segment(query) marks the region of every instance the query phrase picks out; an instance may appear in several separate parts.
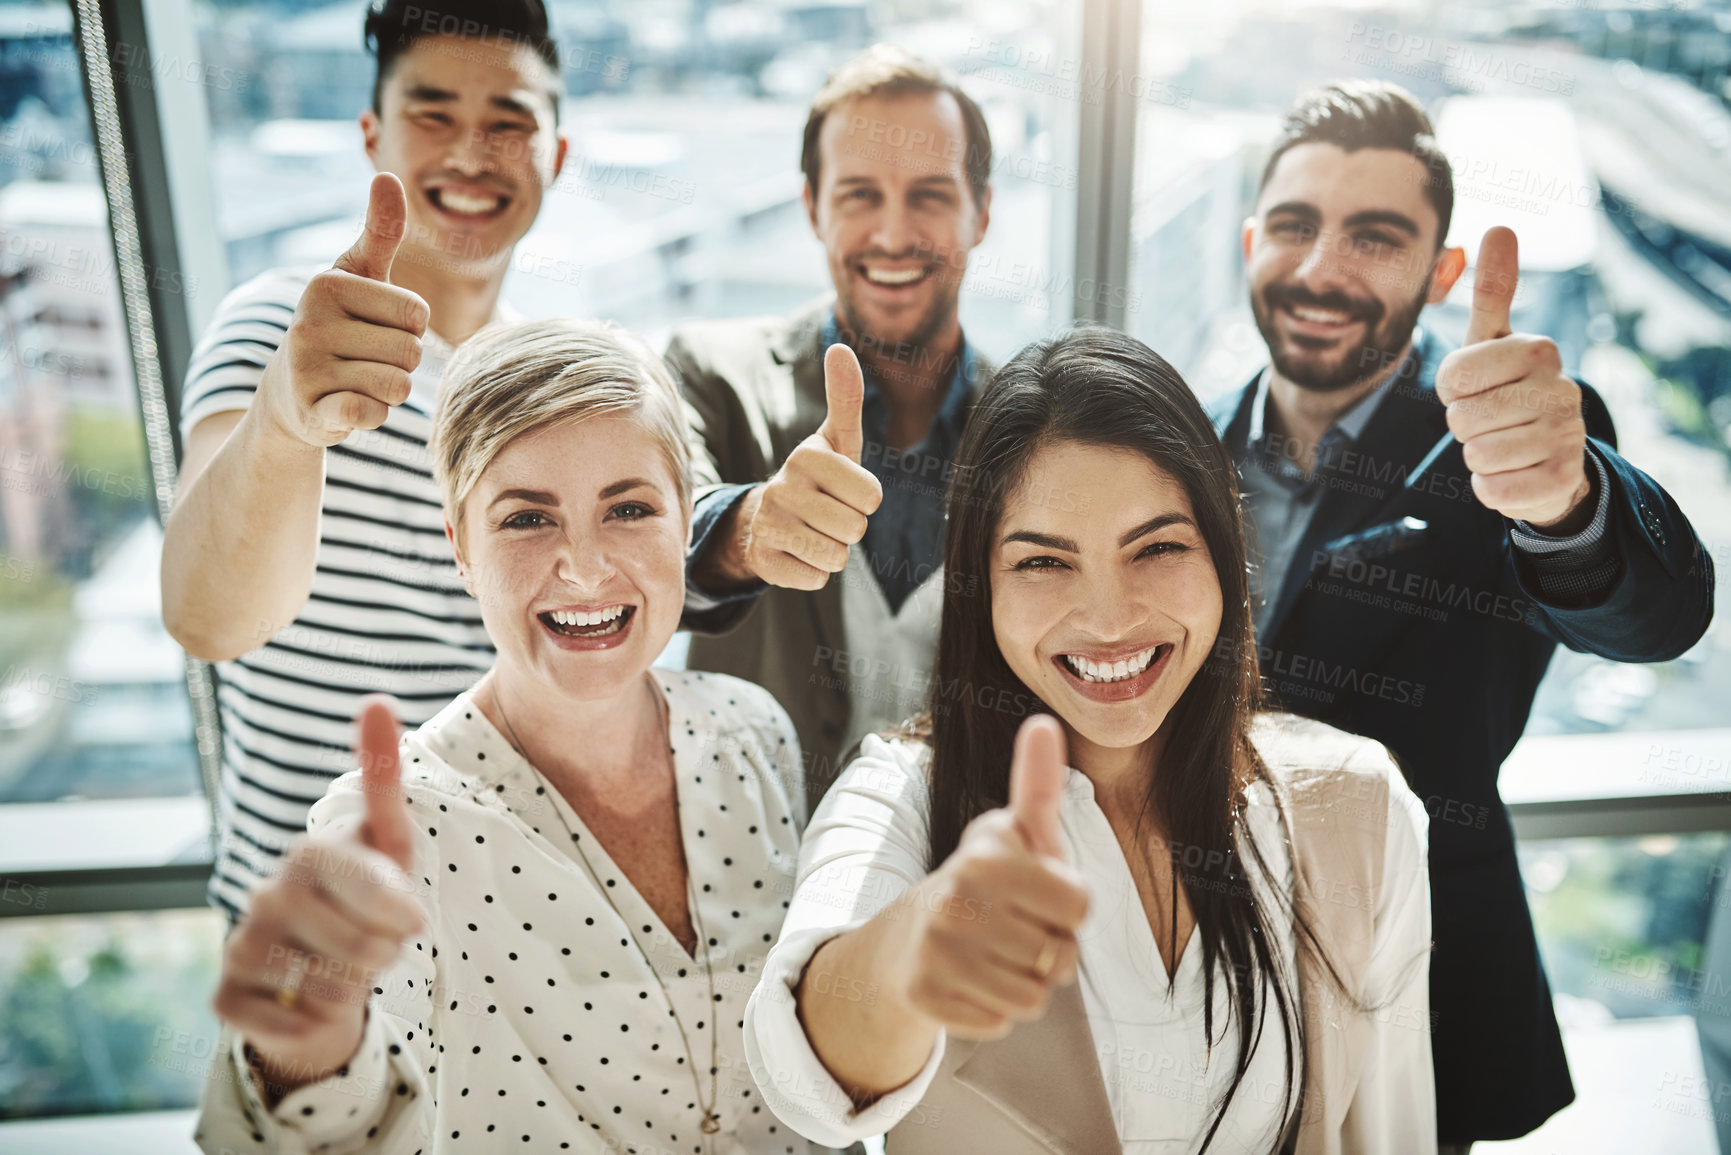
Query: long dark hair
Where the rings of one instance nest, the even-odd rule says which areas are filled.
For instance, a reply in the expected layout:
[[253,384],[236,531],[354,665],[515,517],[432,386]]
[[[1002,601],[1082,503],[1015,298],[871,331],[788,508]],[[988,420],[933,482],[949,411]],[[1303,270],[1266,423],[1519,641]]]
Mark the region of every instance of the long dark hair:
[[[1170,957],[1176,960],[1176,889],[1183,884],[1203,951],[1205,1031],[1212,1047],[1215,970],[1230,976],[1230,1021],[1237,1026],[1238,1055],[1235,1074],[1206,1134],[1206,1150],[1242,1082],[1267,1012],[1266,981],[1287,1043],[1286,1090],[1279,1134],[1287,1133],[1302,1051],[1302,1030],[1294,986],[1277,948],[1293,906],[1269,913],[1257,902],[1239,853],[1244,845],[1274,895],[1283,893],[1245,825],[1246,791],[1255,781],[1267,782],[1278,806],[1281,794],[1248,736],[1261,696],[1235,466],[1193,393],[1174,368],[1141,342],[1105,328],[1080,328],[1025,348],[1000,370],[968,419],[948,497],[945,561],[948,574],[929,713],[914,728],[931,746],[930,862],[934,868],[955,850],[964,827],[980,813],[1006,804],[1013,738],[1022,717],[1045,707],[1009,667],[996,643],[987,576],[1005,497],[1015,492],[1032,458],[1043,447],[1063,440],[1139,452],[1183,487],[1219,578],[1223,607],[1217,643],[1166,718],[1164,756],[1150,780],[1138,827],[1153,818],[1166,843],[1151,841],[1149,853],[1167,852],[1172,866]],[[957,580],[958,575],[981,575],[979,582]]]

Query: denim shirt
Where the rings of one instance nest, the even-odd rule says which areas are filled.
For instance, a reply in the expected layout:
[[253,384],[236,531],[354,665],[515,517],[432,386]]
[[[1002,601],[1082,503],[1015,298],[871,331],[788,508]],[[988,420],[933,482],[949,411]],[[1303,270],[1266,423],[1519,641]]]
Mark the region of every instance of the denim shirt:
[[[905,600],[942,564],[946,491],[967,414],[967,405],[978,371],[978,358],[965,339],[946,389],[945,398],[923,440],[902,450],[889,445],[890,402],[869,371],[865,371],[861,420],[863,439],[861,465],[878,478],[883,490],[883,502],[869,519],[862,546],[892,613],[899,610]],[[691,579],[693,563],[704,554],[718,525],[751,486],[744,484],[717,488],[697,503],[687,571],[687,611],[702,610],[758,595],[765,587],[760,581],[725,591],[701,589]],[[823,349],[843,341],[833,311],[826,319],[819,339]]]

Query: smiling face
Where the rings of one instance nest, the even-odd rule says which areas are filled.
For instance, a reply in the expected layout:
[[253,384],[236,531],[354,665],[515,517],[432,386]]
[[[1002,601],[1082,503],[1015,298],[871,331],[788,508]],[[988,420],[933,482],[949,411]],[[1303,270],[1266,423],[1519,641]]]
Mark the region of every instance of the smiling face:
[[1364,148],[1349,152],[1332,143],[1304,142],[1282,154],[1259,197],[1256,216],[1245,223],[1243,242],[1253,313],[1277,372],[1300,387],[1324,393],[1347,388],[1388,370],[1407,345],[1421,308],[1444,298],[1465,261],[1460,249],[1439,249],[1439,217],[1425,191],[1432,174],[1418,158],[1394,149]]
[[656,439],[633,417],[608,415],[570,421],[521,436],[507,445],[481,474],[458,512],[464,523],[458,566],[479,600],[483,622],[496,647],[500,677],[549,687],[571,699],[609,699],[627,690],[654,661],[678,627],[684,599],[684,561],[690,523],[665,454]]
[[984,238],[990,204],[976,204],[967,179],[967,136],[961,108],[947,92],[919,92],[849,99],[828,112],[819,134],[819,184],[804,193],[812,225],[826,250],[841,322],[852,332],[879,346],[906,343],[923,348],[943,339],[946,330],[958,326],[957,302],[969,252]]
[[487,270],[501,265],[536,218],[544,193],[562,166],[567,142],[557,135],[551,92],[558,79],[532,48],[477,38],[440,35],[420,38],[399,55],[382,86],[379,114],[369,109],[360,115],[368,155],[377,169],[398,174],[408,193],[409,225],[399,260],[407,258],[454,271]]
[[1214,565],[1184,488],[1142,454],[1127,449],[1063,441],[1041,447],[1031,459],[1021,486],[1006,498],[991,554],[992,627],[1008,667],[1064,722],[1072,744],[1072,763],[1082,766],[1091,747],[1119,750],[1139,746],[1156,734],[1212,649],[1222,618],[1222,593]]

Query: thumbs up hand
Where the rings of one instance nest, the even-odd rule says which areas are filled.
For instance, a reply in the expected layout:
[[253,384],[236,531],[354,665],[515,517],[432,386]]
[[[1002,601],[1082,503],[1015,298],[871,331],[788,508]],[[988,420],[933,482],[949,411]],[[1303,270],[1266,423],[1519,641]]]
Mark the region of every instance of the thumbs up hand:
[[882,485],[860,462],[864,446],[861,419],[865,381],[856,356],[846,345],[830,346],[825,357],[826,418],[817,431],[797,445],[776,475],[747,494],[738,507],[732,551],[738,561],[719,563],[722,573],[735,580],[758,578],[774,586],[808,590],[823,588],[829,575],[845,568],[851,546],[863,539],[868,517],[882,504]]
[[363,233],[332,267],[309,280],[283,341],[264,369],[255,401],[270,427],[297,441],[320,448],[339,443],[355,430],[382,426],[390,409],[410,396],[410,374],[422,356],[421,340],[430,321],[430,308],[416,293],[389,283],[392,262],[406,230],[408,201],[396,175],[380,172],[373,178]]
[[358,828],[299,838],[286,854],[280,874],[255,888],[250,907],[225,944],[222,977],[213,1003],[216,1013],[248,1041],[275,1100],[295,1087],[325,1078],[354,1055],[361,1042],[369,996],[380,975],[394,962],[404,941],[424,927],[423,909],[415,897],[413,827],[401,789],[396,714],[390,699],[375,695],[365,702],[358,717],[364,819]]
[[1040,1018],[1056,985],[1073,980],[1077,963],[1076,934],[1090,905],[1085,882],[1063,859],[1060,810],[1067,773],[1063,732],[1054,718],[1040,714],[1025,720],[1018,733],[1011,767],[1009,807],[980,814],[966,829],[955,852],[907,896],[912,928],[896,942],[897,957],[888,968],[890,995],[910,1010],[965,1038],[997,1038],[1007,1033],[1016,1022]]
[[1438,368],[1436,392],[1447,408],[1448,426],[1460,443],[1478,501],[1508,518],[1525,521],[1544,531],[1570,532],[1587,508],[1592,489],[1587,473],[1580,387],[1562,372],[1558,349],[1547,337],[1511,333],[1510,311],[1518,276],[1518,249],[1514,232],[1498,226],[1485,234],[1475,272],[1473,308],[1463,346],[1446,357]]

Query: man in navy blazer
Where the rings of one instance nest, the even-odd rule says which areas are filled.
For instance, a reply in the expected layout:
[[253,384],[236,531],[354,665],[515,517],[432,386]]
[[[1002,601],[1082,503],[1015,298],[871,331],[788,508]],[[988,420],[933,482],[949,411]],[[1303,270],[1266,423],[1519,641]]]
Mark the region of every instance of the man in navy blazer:
[[1440,1142],[1445,1152],[1528,1132],[1573,1099],[1574,1094],[1520,878],[1512,828],[1498,792],[1499,767],[1519,738],[1556,643],[1626,663],[1670,660],[1698,641],[1712,618],[1713,567],[1689,522],[1663,488],[1618,455],[1612,419],[1598,394],[1568,378],[1549,339],[1508,331],[1517,264],[1513,233],[1492,229],[1481,252],[1467,342],[1454,352],[1416,324],[1423,306],[1443,300],[1466,265],[1463,250],[1444,246],[1453,204],[1452,172],[1417,101],[1392,84],[1347,82],[1305,96],[1287,113],[1243,239],[1253,311],[1273,363],[1216,409],[1216,423],[1239,468],[1258,593],[1257,639],[1266,686],[1284,708],[1384,742],[1429,810],[1434,940],[1431,1014]]

